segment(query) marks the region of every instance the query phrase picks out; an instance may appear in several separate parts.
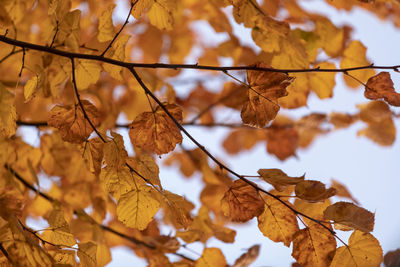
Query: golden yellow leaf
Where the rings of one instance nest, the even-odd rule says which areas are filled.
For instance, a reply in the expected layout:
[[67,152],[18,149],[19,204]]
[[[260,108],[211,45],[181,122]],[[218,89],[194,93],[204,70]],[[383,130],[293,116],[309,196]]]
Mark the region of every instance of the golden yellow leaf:
[[35,66],[38,73],[26,82],[25,86],[24,87],[24,92],[25,102],[29,102],[36,94],[40,88],[42,88],[45,79],[44,75],[45,75],[44,71],[37,65]]
[[74,266],[77,264],[75,259],[76,255],[76,252],[73,250],[69,250],[63,249],[65,250],[58,249],[60,250],[52,250],[48,251],[49,255],[51,255],[55,262],[57,262],[57,264],[64,264],[70,266]]
[[156,0],[158,1],[154,1],[154,3],[150,8],[147,13],[150,23],[161,30],[172,30],[174,23],[174,17],[173,13],[176,11],[176,7],[177,3],[176,0]]
[[328,207],[324,212],[325,219],[334,221],[336,223],[351,227],[351,228],[365,232],[369,232],[373,231],[374,225],[374,214],[363,208],[357,206],[351,203],[345,202],[338,202]]
[[[69,106],[56,106],[49,112],[49,116],[47,121],[50,126],[57,128],[60,132],[61,136],[64,141],[75,143],[80,143],[86,140],[94,130],[87,120],[84,115],[81,108],[77,103],[73,107]],[[96,127],[99,125],[98,112],[96,107],[87,100],[81,100],[82,104],[85,110],[87,115],[94,126]]]
[[[179,129],[160,106],[154,112],[145,112],[136,117],[136,119],[131,123],[129,134],[131,141],[133,145],[151,152],[155,152],[159,155],[167,153],[171,151],[175,148],[175,145],[182,142],[182,136]],[[178,122],[182,122],[182,109],[178,106],[174,104],[166,104],[165,107],[169,112]]]
[[364,94],[366,98],[374,100],[383,98],[386,102],[393,106],[400,106],[400,94],[395,91],[393,82],[388,72],[380,72],[380,73],[368,79],[367,83],[365,87],[365,91]]
[[336,248],[336,241],[334,237],[328,230],[317,224],[313,223],[308,227],[299,231],[294,235],[293,242],[293,247],[292,256],[296,259],[297,263],[301,264],[302,266],[313,267],[329,267],[332,259],[332,256]]
[[[106,56],[115,60],[124,61],[125,59],[125,53],[126,45],[130,37],[129,35],[121,34],[123,35],[119,35],[118,39],[114,42],[111,48],[107,51]],[[121,73],[122,71],[122,67],[114,65],[108,64],[104,64],[103,66],[104,70],[110,74],[110,76],[120,81],[122,81],[122,77]]]
[[98,29],[97,39],[101,42],[105,42],[111,40],[112,40],[115,35],[115,31],[112,19],[112,14],[114,9],[116,5],[114,4],[109,4],[104,9],[101,14],[99,18]]
[[117,200],[124,194],[132,190],[135,186],[135,181],[133,176],[128,167],[117,169],[107,166],[101,170],[100,177],[100,181],[102,188],[103,186],[104,191],[109,193]]
[[95,243],[91,242],[86,242],[88,243],[79,243],[79,246],[77,254],[80,260],[82,267],[97,267],[97,261],[96,256],[97,250],[97,246]]
[[365,104],[356,105],[358,106],[357,107],[360,111],[359,115],[361,120],[369,124],[376,123],[391,118],[391,111],[389,107],[385,102],[381,101],[372,101]]
[[[136,153],[136,156],[133,158],[128,158],[126,162],[142,176],[153,184],[159,186],[159,188],[162,188],[159,176],[159,169],[157,164],[155,160],[151,155],[144,153]],[[141,181],[142,177],[137,176],[134,172],[133,174]]]
[[350,237],[347,248],[346,246],[339,247],[336,251],[335,255],[332,262],[330,266],[333,267],[350,267],[354,266],[373,267],[378,267],[382,262],[383,258],[383,254],[382,249],[378,241],[370,234],[355,230]]
[[[339,67],[344,68],[349,68],[370,65],[369,61],[366,58],[366,47],[359,41],[351,41],[347,47],[344,51],[343,57]],[[357,79],[365,84],[366,80],[375,74],[375,71],[371,69],[367,69],[363,70],[358,70],[349,72],[349,74]],[[344,74],[344,79],[346,83],[349,87],[356,88],[361,85],[358,81],[356,81],[352,78]]]
[[337,57],[341,53],[344,48],[345,40],[345,33],[343,29],[338,28],[327,18],[323,18],[319,17],[315,24],[317,25],[315,30],[316,34],[320,37],[321,46],[329,57]]
[[194,266],[197,267],[202,267],[219,266],[223,267],[227,265],[227,263],[223,254],[219,248],[205,248],[203,252],[201,257],[196,261]]
[[342,128],[346,128],[348,127],[356,121],[357,121],[357,117],[349,114],[333,112],[329,114],[329,119],[330,123],[334,125],[336,129]]
[[108,167],[119,169],[124,167],[128,155],[126,150],[125,149],[124,142],[122,137],[119,133],[111,132],[113,139],[109,141],[104,144],[104,157]]
[[139,229],[140,230],[144,230],[151,221],[158,210],[160,205],[158,201],[154,198],[150,192],[151,188],[147,186],[142,186],[122,195],[121,196],[118,202],[117,209],[118,219],[123,222],[126,226]]
[[88,88],[91,84],[95,84],[98,80],[100,77],[101,67],[99,63],[95,61],[91,60],[85,60],[81,59],[83,60],[76,60],[75,70],[76,76],[76,83],[78,90],[83,90]]
[[283,191],[287,186],[291,185],[295,185],[300,182],[304,180],[304,175],[299,177],[291,177],[286,174],[286,173],[279,169],[260,169],[256,172],[261,176],[260,178],[270,184],[274,186],[275,189],[279,191]]
[[165,213],[168,217],[174,224],[176,227],[181,228],[181,227],[186,228],[191,224],[193,220],[190,214],[191,210],[195,207],[191,202],[187,200],[183,197],[165,190],[163,195],[165,199],[162,203],[163,208],[165,209]]
[[139,18],[148,8],[150,8],[155,1],[156,0],[138,0],[134,6],[132,10],[132,14],[135,18]]
[[71,246],[75,245],[76,241],[72,234],[70,232],[69,226],[67,222],[64,217],[64,213],[62,209],[58,205],[54,205],[52,211],[49,216],[48,222],[50,226],[50,229],[45,231],[49,235],[50,239],[49,241],[54,244],[59,245],[67,246]]
[[83,156],[87,165],[89,170],[97,175],[100,173],[102,160],[103,160],[103,149],[104,145],[100,138],[92,138],[88,142],[84,144],[83,152]]
[[[277,200],[269,196],[264,196],[265,207],[263,213],[257,217],[258,221],[258,227],[263,234],[265,236],[275,242],[282,242],[285,246],[289,247],[294,235],[299,229],[296,215],[288,209],[289,208]],[[292,204],[286,201],[284,201],[289,205]]]
[[260,245],[254,245],[248,249],[247,252],[243,253],[235,262],[233,266],[234,267],[246,267],[250,265],[258,256],[259,255]]
[[309,180],[305,180],[300,182],[296,184],[295,191],[296,196],[304,200],[312,202],[318,202],[323,201],[328,198],[335,195],[336,193],[336,189],[332,188],[326,189],[324,184],[318,181]]
[[[296,198],[294,204],[295,209],[315,219],[324,220],[323,213],[326,208],[330,205],[331,205],[331,201],[329,199],[325,199],[325,201],[323,202],[310,202]],[[308,219],[304,218],[304,219],[306,223]]]
[[232,221],[237,222],[246,222],[254,217],[258,216],[263,212],[264,208],[264,202],[261,198],[257,190],[253,187],[247,183],[241,180],[236,180],[227,192],[226,190],[224,197],[221,200],[221,207],[224,214],[227,217]]
[[[283,73],[278,73],[262,71],[255,71],[251,70],[247,72],[247,77],[250,88],[248,90],[248,99],[243,105],[241,113],[241,117],[244,123],[253,126],[261,128],[266,126],[269,122],[275,118],[280,108],[277,101],[281,97],[287,95],[286,88],[292,81],[294,79]],[[259,63],[255,66],[268,68],[269,66],[263,63]]]
[[0,134],[6,137],[10,137],[15,134],[16,130],[16,121],[17,117],[16,110],[14,103],[14,95],[7,90],[5,86],[4,87],[2,83],[0,83]]
[[[74,51],[79,51],[81,31],[80,25],[81,15],[81,10],[76,9],[67,13],[59,23],[58,28],[59,29],[56,38],[55,43],[65,43],[65,45]],[[56,28],[55,21],[52,28],[49,32],[48,37],[48,42],[51,42],[55,32]]]
[[[336,73],[332,72],[316,72],[309,75],[309,83],[311,88],[317,95],[320,99],[331,98],[333,95],[333,90],[336,83],[335,82],[335,77]],[[322,62],[315,66],[316,67],[324,68],[329,69],[334,69],[336,68],[335,64],[327,62]]]

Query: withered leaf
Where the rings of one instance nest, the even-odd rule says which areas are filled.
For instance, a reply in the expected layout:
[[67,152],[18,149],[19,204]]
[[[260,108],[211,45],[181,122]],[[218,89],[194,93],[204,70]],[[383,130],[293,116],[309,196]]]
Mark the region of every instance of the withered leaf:
[[[74,106],[56,106],[49,112],[49,116],[47,121],[50,126],[57,128],[60,132],[62,139],[65,141],[73,143],[80,143],[86,140],[94,130],[85,117],[83,112],[79,104],[75,104]],[[87,100],[81,100],[82,104],[85,111],[89,119],[92,123],[95,128],[100,124],[97,108]]]
[[260,169],[256,172],[261,176],[261,179],[274,186],[275,189],[279,191],[283,191],[287,186],[291,185],[295,185],[300,182],[304,180],[304,175],[299,177],[291,177],[286,174],[286,173],[279,169]]
[[304,229],[300,230],[294,235],[292,256],[296,259],[298,263],[304,266],[326,267],[330,265],[331,259],[331,254],[335,251],[336,247],[336,242],[334,236],[328,231],[321,226],[317,224],[313,223],[308,227]]
[[364,94],[366,98],[374,100],[381,99],[383,98],[388,104],[395,106],[400,106],[400,94],[395,91],[393,82],[388,72],[380,72],[380,73],[368,79],[367,84],[366,82],[365,90]]
[[254,245],[248,249],[247,252],[243,253],[235,262],[233,266],[234,267],[246,267],[250,265],[258,256],[259,255],[260,245]]
[[336,189],[332,188],[326,189],[324,184],[318,181],[308,180],[304,181],[302,181],[296,184],[295,191],[296,196],[304,200],[312,202],[318,202],[323,201],[328,198],[335,195],[336,193]]
[[[242,107],[241,116],[243,122],[248,125],[261,128],[266,126],[269,122],[275,118],[280,108],[278,101],[279,98],[287,95],[286,87],[293,81],[293,78],[288,76],[287,74],[275,72],[259,71],[249,70],[247,73],[247,79],[250,87],[248,90],[248,99]],[[270,66],[263,63],[259,63],[255,66],[267,68]]]
[[369,232],[373,231],[374,225],[374,214],[363,208],[357,206],[352,203],[344,202],[338,202],[326,208],[324,215],[325,219],[331,220],[335,222],[352,228],[358,230],[365,232]]
[[264,202],[261,198],[257,190],[253,187],[247,183],[242,180],[236,180],[233,184],[225,194],[221,201],[221,207],[224,214],[226,216],[232,221],[237,222],[245,222],[262,213],[264,209]]
[[[159,105],[154,112],[145,112],[137,116],[130,126],[129,136],[133,145],[151,152],[157,153],[158,155],[165,154],[173,150],[177,144],[182,142],[182,136],[179,129]],[[178,106],[174,104],[165,104],[164,106],[178,122],[182,122],[182,109]]]

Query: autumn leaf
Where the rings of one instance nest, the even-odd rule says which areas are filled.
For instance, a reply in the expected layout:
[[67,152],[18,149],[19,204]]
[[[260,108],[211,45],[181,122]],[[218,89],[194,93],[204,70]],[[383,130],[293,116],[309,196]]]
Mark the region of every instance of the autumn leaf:
[[0,85],[0,133],[4,136],[9,137],[15,134],[16,130],[16,121],[17,117],[16,110],[14,103],[14,95],[9,92],[1,82]]
[[308,227],[299,231],[294,235],[293,242],[293,247],[292,256],[295,258],[297,262],[303,266],[313,266],[317,267],[332,266],[330,263],[333,255],[336,248],[336,242],[334,237],[328,230],[317,224],[313,223]]
[[335,195],[336,193],[336,189],[332,188],[326,189],[324,184],[318,181],[308,180],[298,182],[295,187],[295,195],[301,199],[312,202],[316,202],[323,201],[328,198]]
[[367,84],[366,82],[365,90],[364,94],[366,98],[374,100],[381,99],[383,98],[388,104],[395,106],[400,106],[400,94],[395,91],[393,82],[388,72],[380,72],[380,73],[368,79]]
[[100,42],[105,42],[113,39],[114,35],[115,35],[115,31],[112,20],[112,14],[114,9],[116,5],[114,4],[109,4],[102,12],[99,18],[98,30],[98,34],[97,37]]
[[128,167],[117,169],[108,166],[102,169],[101,168],[100,178],[100,182],[105,191],[109,193],[117,200],[123,195],[128,192],[135,188],[135,181],[133,176]]
[[174,23],[174,12],[176,11],[177,5],[178,3],[174,0],[168,0],[170,1],[164,0],[157,0],[159,1],[154,1],[154,2],[148,11],[147,15],[151,24],[162,30],[172,30]]
[[198,267],[221,266],[222,267],[226,266],[227,264],[224,256],[219,248],[205,248],[200,258],[195,262],[194,267]]
[[[266,126],[269,122],[275,118],[280,108],[277,102],[278,98],[282,97],[287,95],[286,88],[294,79],[283,73],[263,71],[248,70],[247,73],[247,79],[249,84],[248,95],[248,99],[243,105],[241,113],[241,117],[244,123],[252,126],[261,128]],[[263,63],[259,63],[254,66],[262,68],[270,68],[270,66]]]
[[83,90],[88,88],[91,84],[94,84],[99,80],[100,76],[101,68],[99,64],[99,63],[93,61],[87,60],[78,60],[75,62],[77,62],[75,67],[76,77],[76,85],[79,90]]
[[118,202],[117,209],[118,219],[123,222],[126,226],[139,229],[140,230],[144,230],[151,221],[158,210],[160,205],[158,201],[154,198],[150,192],[151,188],[147,186],[142,186],[124,194],[120,197]]
[[291,177],[289,176],[281,170],[279,169],[260,169],[256,172],[261,176],[260,178],[274,186],[275,189],[279,191],[283,191],[287,186],[291,185],[295,185],[300,182],[304,180],[304,175],[299,177]]
[[77,252],[77,254],[83,267],[96,267],[97,265],[96,253],[97,251],[97,246],[95,243],[91,242],[86,242],[88,243],[81,243],[79,244],[79,248]]
[[70,232],[69,226],[67,222],[64,217],[64,213],[59,206],[55,205],[54,205],[53,209],[49,216],[48,222],[50,226],[50,228],[47,232],[46,230],[45,233],[49,234],[50,239],[49,241],[53,243],[53,244],[65,246],[72,246],[76,244],[76,240]]
[[[47,121],[50,126],[57,128],[60,132],[61,136],[64,141],[75,143],[80,143],[86,140],[90,135],[93,131],[92,125],[91,127],[81,108],[77,103],[73,107],[69,106],[56,106],[49,112],[49,116]],[[82,100],[82,104],[85,111],[89,119],[92,123],[94,127],[98,126],[100,122],[98,118],[98,112],[96,107],[87,100]]]
[[400,249],[398,249],[396,250],[390,251],[385,254],[384,257],[384,263],[386,267],[395,267],[400,265]]
[[241,180],[236,180],[227,192],[226,190],[224,197],[221,200],[221,207],[224,214],[227,217],[232,221],[237,222],[245,222],[262,213],[264,209],[264,202],[261,198],[258,192],[254,187],[247,183]]
[[108,141],[104,144],[104,157],[108,167],[118,169],[122,168],[125,166],[126,160],[128,156],[127,152],[125,149],[124,142],[122,137],[119,133],[111,132],[112,140]]
[[[335,80],[335,73],[333,72],[323,72],[319,73],[316,73],[310,74],[309,81],[310,86],[312,90],[316,93],[319,98],[322,99],[329,98],[333,96],[333,90],[336,83]],[[319,64],[315,67],[330,69],[335,69],[336,67],[333,63],[323,62]]]
[[251,263],[255,261],[259,254],[260,246],[261,245],[254,245],[248,249],[247,252],[243,253],[235,262],[233,266],[234,267],[246,267],[250,265]]
[[172,222],[179,227],[187,228],[192,222],[192,218],[190,213],[194,206],[192,203],[183,197],[175,194],[168,191],[164,191],[164,195],[163,195],[165,199],[164,204],[161,202],[162,205],[165,210],[166,215],[169,217]]
[[382,249],[378,241],[371,234],[355,230],[350,237],[348,244],[348,246],[342,246],[337,249],[334,257],[330,266],[332,267],[347,266],[357,266],[374,267],[380,266],[383,259],[383,254]]
[[[264,196],[265,207],[263,213],[257,217],[258,221],[258,226],[263,235],[275,242],[282,242],[285,246],[289,247],[293,239],[294,234],[299,230],[297,219],[296,215],[288,210],[288,207],[281,202],[269,196]],[[292,204],[282,199],[289,207]]]
[[[179,129],[160,106],[153,112],[145,112],[136,117],[136,119],[131,123],[129,134],[132,144],[148,151],[157,153],[158,155],[165,154],[171,151],[175,148],[175,145],[182,142],[182,137]],[[178,122],[182,122],[182,111],[180,107],[174,104],[166,104],[165,107]]]
[[374,214],[366,210],[351,203],[345,202],[338,202],[328,207],[324,212],[325,219],[334,221],[336,223],[347,226],[351,227],[351,228],[365,232],[369,232],[373,231],[374,225]]
[[359,204],[357,200],[354,198],[346,187],[346,186],[341,183],[338,181],[332,178],[331,180],[332,184],[332,187],[336,189],[336,196],[340,197],[344,197],[349,199],[353,201],[355,204]]

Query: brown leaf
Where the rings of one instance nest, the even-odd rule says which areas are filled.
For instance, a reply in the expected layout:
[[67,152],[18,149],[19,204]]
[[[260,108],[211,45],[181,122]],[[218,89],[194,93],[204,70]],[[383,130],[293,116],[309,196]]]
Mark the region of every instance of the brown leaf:
[[268,128],[266,137],[267,143],[267,149],[268,153],[273,154],[280,160],[282,161],[286,159],[291,156],[294,156],[297,148],[298,147],[299,137],[297,130],[294,128],[281,128]]
[[336,196],[343,197],[347,198],[351,200],[355,203],[358,204],[358,202],[351,194],[345,186],[338,181],[332,178],[331,180],[332,182],[332,187],[336,189]]
[[308,180],[304,181],[302,181],[296,184],[295,191],[296,196],[304,200],[312,202],[318,202],[323,201],[328,198],[336,194],[336,189],[332,188],[326,189],[324,184],[318,181]]
[[[84,115],[81,108],[77,103],[73,107],[69,106],[56,106],[49,112],[49,116],[47,121],[50,126],[57,128],[60,132],[61,136],[64,141],[75,143],[80,143],[86,140],[90,135],[93,131],[93,129]],[[99,117],[97,109],[93,104],[86,100],[81,100],[82,104],[85,111],[88,117],[92,123],[94,127],[98,126],[100,122],[98,118]]]
[[241,180],[236,180],[233,184],[225,194],[221,201],[221,207],[223,212],[225,216],[229,217],[229,219],[235,222],[245,222],[262,213],[264,209],[264,203],[256,189],[247,183]]
[[329,119],[330,123],[334,125],[336,129],[343,128],[347,128],[357,120],[357,117],[349,114],[333,112],[329,114]]
[[328,207],[324,212],[325,219],[331,220],[335,222],[352,228],[358,230],[365,232],[369,232],[373,231],[374,225],[374,214],[363,208],[357,206],[352,203],[344,202],[338,202]]
[[261,179],[274,186],[275,189],[281,192],[282,191],[288,186],[291,185],[295,185],[300,182],[304,180],[304,175],[299,177],[291,177],[289,176],[281,170],[279,169],[260,169],[256,172],[261,176]]
[[[159,105],[154,112],[145,112],[137,116],[130,126],[129,136],[133,145],[151,152],[155,152],[159,155],[167,153],[175,149],[175,145],[182,142],[182,136],[179,129]],[[174,104],[166,104],[165,107],[178,122],[182,122],[182,111],[180,107]]]
[[243,253],[235,262],[233,266],[234,267],[246,267],[250,265],[258,256],[259,255],[260,245],[254,245],[248,249],[247,252]]
[[[246,72],[248,81],[250,87],[248,91],[248,99],[243,105],[241,113],[241,117],[244,123],[252,126],[261,128],[266,126],[269,122],[275,118],[280,108],[277,99],[287,95],[286,88],[294,79],[283,73],[262,71],[256,71],[250,70]],[[259,63],[255,66],[267,68],[271,66],[262,63]]]
[[400,249],[398,249],[396,250],[390,251],[385,254],[384,257],[384,263],[386,267],[396,267],[400,266]]
[[400,94],[395,91],[393,82],[388,72],[380,72],[380,73],[368,79],[367,83],[365,87],[365,91],[364,94],[366,98],[374,100],[381,99],[383,98],[388,104],[395,106],[400,106]]
[[336,248],[336,242],[334,236],[328,231],[317,224],[311,224],[310,227],[300,230],[295,234],[293,241],[293,250],[292,255],[297,261],[297,262],[303,266],[321,267],[325,267],[329,266],[332,259],[331,257],[334,252]]

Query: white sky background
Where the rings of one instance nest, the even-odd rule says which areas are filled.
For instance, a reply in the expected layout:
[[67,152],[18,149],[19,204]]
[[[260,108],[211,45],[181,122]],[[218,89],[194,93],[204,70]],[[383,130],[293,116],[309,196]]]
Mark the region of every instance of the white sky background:
[[[397,134],[397,141],[390,147],[382,147],[365,138],[357,137],[357,131],[366,126],[360,122],[351,127],[317,138],[307,150],[299,150],[297,159],[292,157],[283,162],[266,153],[265,147],[262,143],[250,152],[245,152],[234,157],[226,155],[220,145],[228,131],[224,129],[210,129],[188,128],[191,134],[211,151],[239,173],[251,175],[261,168],[279,168],[290,175],[297,176],[307,173],[305,178],[319,180],[330,185],[330,179],[334,178],[345,184],[353,195],[364,208],[376,213],[374,235],[380,242],[384,252],[400,248],[400,221],[399,196],[400,180],[399,144],[400,134]],[[383,23],[362,9],[351,13],[339,12],[320,1],[302,1],[302,6],[328,16],[336,25],[349,24],[355,29],[351,38],[360,40],[368,47],[367,54],[369,59],[377,65],[391,65],[400,64],[400,31],[388,23]],[[290,266],[294,260],[291,256],[291,247],[287,248],[281,243],[274,243],[262,235],[257,226],[257,222],[255,218],[247,226],[234,225],[237,232],[235,243],[228,245],[211,237],[206,246],[221,248],[230,265],[252,244],[261,244],[261,250],[258,259],[252,266]],[[297,116],[317,111],[328,113],[332,111],[345,112],[356,112],[355,104],[368,102],[363,95],[363,90],[350,90],[344,85],[341,74],[337,74],[333,99],[321,101],[315,95],[311,96],[307,107],[288,112],[284,109],[283,114],[293,114]],[[198,205],[202,184],[200,175],[187,179],[181,178],[173,168],[161,168],[160,175],[163,186],[177,194],[181,194]],[[138,259],[130,250],[118,248],[113,250],[113,261],[107,266],[145,266],[146,262]],[[199,23],[198,31],[207,35],[205,42],[224,40],[224,36],[218,35],[209,27]],[[252,43],[249,29],[239,26],[234,28],[237,36],[248,45]],[[201,253],[203,245],[199,243],[189,244],[189,248]],[[400,74],[391,73],[396,88],[400,85]],[[183,249],[179,251],[193,258],[199,256]],[[185,146],[192,148],[193,146],[187,138],[183,141]],[[337,232],[346,241],[350,234]],[[163,234],[170,234],[170,229],[165,227]],[[398,119],[395,126],[400,130],[400,123]],[[125,131],[126,143],[129,140]]]
[[[226,154],[220,145],[228,132],[228,129],[208,129],[192,127],[186,129],[212,153],[223,160],[236,171],[242,174],[253,175],[261,168],[280,168],[289,175],[296,176],[306,173],[306,179],[319,180],[329,185],[332,177],[344,184],[364,208],[376,213],[374,235],[380,242],[384,252],[400,248],[400,211],[399,207],[400,169],[400,136],[398,132],[396,142],[390,147],[382,147],[365,138],[357,137],[357,131],[366,125],[357,123],[350,128],[333,132],[325,136],[318,137],[308,149],[298,151],[298,159],[292,157],[283,162],[266,153],[265,144],[260,144],[250,152],[245,152],[233,157]],[[303,6],[322,14],[326,14],[336,25],[349,24],[355,29],[351,39],[359,39],[368,47],[367,54],[369,59],[377,65],[393,65],[400,64],[400,31],[388,23],[383,23],[361,9],[351,13],[339,12],[317,0],[301,1]],[[291,256],[291,247],[287,248],[281,243],[274,243],[262,235],[257,226],[257,220],[253,219],[245,226],[233,225],[237,233],[235,243],[228,245],[211,237],[206,247],[220,247],[231,265],[246,249],[255,244],[261,244],[260,254],[256,262],[251,265],[255,267],[270,266],[289,266],[294,260]],[[334,92],[334,98],[322,101],[314,95],[310,97],[307,108],[303,108],[292,111],[282,110],[282,114],[292,114],[296,117],[313,112],[356,112],[355,104],[369,102],[364,98],[362,88],[356,91],[348,89],[343,83],[342,75],[338,74],[335,79],[337,83]],[[200,175],[194,176],[189,180],[181,177],[175,169],[161,167],[160,176],[164,188],[184,196],[199,206],[199,195],[203,186]],[[137,258],[133,251],[123,248],[114,248],[112,252],[112,261],[108,266],[112,267],[135,266],[146,266],[146,262]],[[209,27],[200,23],[199,31],[207,35],[206,40],[224,41],[225,37],[217,34]],[[238,37],[247,44],[252,44],[250,30],[238,25],[234,29]],[[37,145],[39,140],[31,128],[24,127],[20,132],[26,141]],[[399,93],[400,74],[391,72],[392,78]],[[187,246],[200,254],[203,247],[202,243],[195,243]],[[120,7],[115,16],[125,18],[127,9]],[[193,258],[200,256],[183,249],[178,251]],[[129,144],[128,132],[121,129],[120,133],[124,135],[125,145]],[[184,146],[192,149],[193,145],[185,137]],[[161,229],[163,234],[169,234],[171,230],[166,227]],[[396,120],[396,128],[400,130],[400,121]],[[342,237],[347,241],[348,234],[340,235]],[[196,63],[189,60],[188,63]]]

